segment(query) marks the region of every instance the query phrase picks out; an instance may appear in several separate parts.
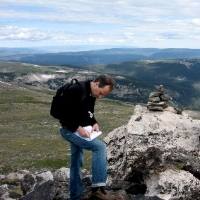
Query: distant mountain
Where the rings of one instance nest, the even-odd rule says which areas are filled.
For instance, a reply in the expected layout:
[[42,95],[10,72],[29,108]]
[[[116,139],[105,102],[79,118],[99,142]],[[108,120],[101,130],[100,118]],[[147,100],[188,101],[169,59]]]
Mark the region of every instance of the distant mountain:
[[[37,65],[44,70],[48,70],[43,74],[53,75],[54,78],[50,78],[44,82],[38,81],[31,78],[32,82],[27,82],[25,81],[31,77],[22,76],[18,81],[26,82],[28,84],[46,88],[55,89],[65,81],[67,77],[77,76],[78,78],[91,77],[95,74],[105,73],[110,74],[115,77],[117,85],[115,90],[110,97],[118,100],[141,103],[146,103],[150,92],[155,89],[155,85],[163,84],[165,89],[173,98],[174,102],[184,107],[192,107],[199,110],[200,102],[200,49],[176,49],[171,48],[167,49],[147,48],[118,48],[73,52],[48,53],[40,52],[36,49],[18,49],[0,48],[0,60],[4,61],[24,63],[28,63],[32,64],[29,72],[38,70],[38,68],[33,65]],[[49,66],[57,66],[55,69],[59,71],[58,68],[69,71],[69,69],[74,72],[66,75],[66,72],[62,73],[55,72],[49,73],[53,70],[46,67]],[[5,78],[9,73],[0,75]],[[10,77],[14,76],[16,81],[16,74],[10,75],[8,76]],[[88,70],[91,75],[90,77],[88,74]],[[40,67],[45,65],[44,69]]]
[[144,60],[167,59],[181,59],[196,58],[200,58],[200,49],[178,49],[174,48],[168,49],[146,48],[114,48],[110,49],[96,50],[87,51],[71,52],[49,53],[42,53],[41,51],[37,53],[36,49],[29,49],[22,49],[22,52],[18,49],[10,49],[10,51],[7,49],[0,49],[1,53],[0,60],[9,61],[14,61],[30,63],[34,64],[47,65],[72,65],[85,66],[97,64],[106,64],[124,62],[138,60]]
[[[81,80],[92,79],[102,73],[100,73],[93,70],[85,70],[78,68],[74,68],[55,66],[50,67],[24,63],[6,62],[0,62],[0,81],[6,84],[8,83],[25,85],[37,87],[39,89],[45,89],[43,88],[54,90],[58,89],[62,85],[73,78],[76,78],[81,81]],[[124,76],[113,75],[112,75],[116,82],[116,89],[109,95],[107,97],[112,99],[125,101],[135,103],[137,102],[142,103],[147,98],[145,93],[145,96],[141,95],[141,93],[152,90],[150,88],[154,87],[153,85],[131,78],[131,79]]]
[[123,81],[125,85],[129,84],[124,81],[132,81],[133,86],[140,88],[139,92],[141,95],[134,95],[135,99],[137,97],[144,102],[144,98],[147,98],[147,94],[149,91],[149,89],[145,91],[148,87],[147,85],[154,85],[154,90],[156,85],[164,84],[165,91],[172,97],[174,102],[184,107],[190,106],[195,107],[199,109],[200,103],[200,59],[171,59],[166,60],[147,60],[126,62],[111,64],[88,66],[87,69],[89,70],[93,70],[100,73],[101,72],[125,77],[125,79],[121,81],[121,85]]
[[185,108],[196,109],[200,109],[200,59],[193,59],[183,60],[149,60],[126,62],[113,64],[97,65],[92,65],[83,67],[57,66],[50,66],[52,67],[24,63],[4,62],[0,62],[0,81],[7,83],[20,84],[37,87],[39,89],[48,89],[55,90],[66,82],[71,80],[71,78],[76,78],[79,80],[91,79],[102,73],[111,75],[116,80],[116,86],[113,92],[107,98],[138,104],[146,104],[150,93],[155,90],[155,86],[162,84],[166,93],[170,95],[173,99],[173,103],[177,106]]
[[42,49],[34,48],[10,48],[0,47],[0,58],[3,58],[4,56],[13,55],[13,56],[17,54],[21,55],[22,54],[28,54],[39,53],[43,53],[47,52]]

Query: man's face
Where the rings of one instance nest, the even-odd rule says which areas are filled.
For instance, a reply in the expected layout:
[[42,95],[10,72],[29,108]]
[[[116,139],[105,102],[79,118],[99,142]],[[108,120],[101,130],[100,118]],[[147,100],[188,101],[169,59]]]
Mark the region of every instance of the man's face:
[[102,98],[108,94],[110,93],[110,87],[111,86],[107,85],[102,88],[99,87],[99,82],[94,82],[92,85],[91,90],[93,98],[94,97],[98,98]]

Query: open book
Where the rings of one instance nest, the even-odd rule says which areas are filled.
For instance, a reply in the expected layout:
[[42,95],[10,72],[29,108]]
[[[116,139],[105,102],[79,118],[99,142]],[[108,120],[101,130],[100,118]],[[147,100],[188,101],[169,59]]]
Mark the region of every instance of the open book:
[[86,141],[91,141],[103,133],[100,131],[99,132],[95,131],[91,132],[92,130],[92,126],[85,126],[87,127],[82,127],[89,132],[90,132],[90,137],[89,138],[83,137],[76,131],[75,134],[83,139],[88,140]]

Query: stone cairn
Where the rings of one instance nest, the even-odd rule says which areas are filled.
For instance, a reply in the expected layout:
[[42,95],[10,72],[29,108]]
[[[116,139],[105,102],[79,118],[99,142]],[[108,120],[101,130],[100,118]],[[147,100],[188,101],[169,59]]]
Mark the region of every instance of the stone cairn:
[[156,111],[162,111],[166,108],[168,107],[168,101],[173,99],[169,96],[169,95],[165,93],[163,89],[163,85],[158,85],[160,86],[156,86],[156,90],[155,91],[150,93],[147,105],[147,109],[149,110]]

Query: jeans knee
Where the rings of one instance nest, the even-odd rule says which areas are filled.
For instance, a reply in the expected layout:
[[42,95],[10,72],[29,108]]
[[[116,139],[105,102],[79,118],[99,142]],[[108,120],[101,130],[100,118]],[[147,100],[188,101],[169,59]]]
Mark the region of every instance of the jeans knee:
[[106,149],[106,144],[104,143],[102,144],[104,149]]
[[98,150],[103,151],[107,150],[106,149],[106,144],[102,142],[100,142],[98,146]]

